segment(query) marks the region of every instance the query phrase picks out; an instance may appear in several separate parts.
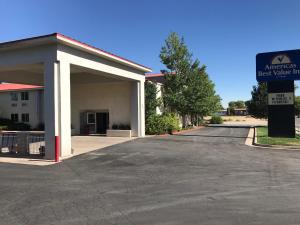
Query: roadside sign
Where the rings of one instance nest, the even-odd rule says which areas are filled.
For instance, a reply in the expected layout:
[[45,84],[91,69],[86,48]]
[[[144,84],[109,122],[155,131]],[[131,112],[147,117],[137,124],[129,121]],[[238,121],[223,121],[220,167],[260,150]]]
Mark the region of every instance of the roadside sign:
[[260,53],[256,55],[256,77],[257,81],[265,82],[268,81],[292,80],[300,80],[300,50],[292,50],[288,51],[282,51],[276,52]]
[[268,105],[293,105],[294,103],[294,94],[293,92],[290,92],[286,93],[269,93],[268,96]]

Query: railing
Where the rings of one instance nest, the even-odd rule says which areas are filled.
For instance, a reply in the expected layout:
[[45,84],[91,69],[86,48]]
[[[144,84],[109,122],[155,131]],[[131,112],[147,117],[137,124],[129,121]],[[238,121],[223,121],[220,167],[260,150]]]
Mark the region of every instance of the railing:
[[39,155],[44,156],[45,152],[44,150],[45,148],[45,139],[44,134],[38,133],[29,133],[27,137],[27,151],[29,155]]
[[45,143],[44,132],[3,132],[1,133],[0,134],[0,153],[7,154],[12,154],[27,155],[32,156],[30,155],[39,156],[44,156],[45,152]]
[[17,153],[17,137],[16,133],[12,133],[7,132],[0,134],[0,147],[1,153]]

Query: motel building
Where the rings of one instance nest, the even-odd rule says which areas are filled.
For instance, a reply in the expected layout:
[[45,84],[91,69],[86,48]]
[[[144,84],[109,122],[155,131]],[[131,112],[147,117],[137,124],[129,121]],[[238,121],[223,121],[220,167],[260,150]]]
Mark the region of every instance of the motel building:
[[[0,115],[23,122],[29,123],[33,128],[43,121],[45,126],[45,159],[54,159],[57,148],[61,157],[67,157],[72,154],[71,134],[102,134],[115,125],[129,125],[133,136],[140,137],[145,136],[144,92],[145,73],[152,72],[149,68],[57,33],[47,35],[2,43],[0,43],[0,82],[6,82],[0,85],[9,85],[0,92],[0,98],[5,98],[5,107],[0,107]],[[19,86],[16,84],[24,84]]]

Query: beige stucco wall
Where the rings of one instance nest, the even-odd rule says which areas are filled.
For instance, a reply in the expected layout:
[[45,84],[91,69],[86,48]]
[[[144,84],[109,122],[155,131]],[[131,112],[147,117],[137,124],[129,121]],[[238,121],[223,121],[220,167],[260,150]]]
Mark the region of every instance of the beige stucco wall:
[[[0,92],[0,117],[9,119],[11,118],[11,114],[18,114],[19,116],[19,122],[21,122],[22,117],[22,113],[28,113],[29,115],[29,123],[33,129],[34,128],[39,124],[39,123],[43,121],[43,108],[42,106],[43,94],[41,90],[31,90],[26,92],[30,93],[29,94],[29,100],[25,101],[21,101],[21,91],[14,91],[19,94],[18,95],[18,101],[12,101],[11,98],[11,92]],[[18,106],[12,106],[12,104],[16,104]],[[21,103],[25,103],[27,105],[25,105]]]
[[76,134],[79,134],[80,130],[80,113],[86,111],[109,111],[109,123],[110,129],[113,124],[130,124],[130,112],[131,86],[130,82],[123,81],[121,82],[110,82],[96,83],[80,84],[76,83],[71,85],[71,122]]

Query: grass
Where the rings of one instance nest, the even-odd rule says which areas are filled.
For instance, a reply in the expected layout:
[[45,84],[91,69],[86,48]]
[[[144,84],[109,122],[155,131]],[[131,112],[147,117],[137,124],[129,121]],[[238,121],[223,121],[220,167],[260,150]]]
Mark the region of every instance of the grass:
[[295,138],[274,137],[268,137],[268,128],[266,127],[258,127],[257,130],[257,141],[259,144],[276,145],[296,146],[300,146],[300,136],[298,135],[297,134]]

